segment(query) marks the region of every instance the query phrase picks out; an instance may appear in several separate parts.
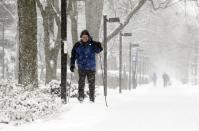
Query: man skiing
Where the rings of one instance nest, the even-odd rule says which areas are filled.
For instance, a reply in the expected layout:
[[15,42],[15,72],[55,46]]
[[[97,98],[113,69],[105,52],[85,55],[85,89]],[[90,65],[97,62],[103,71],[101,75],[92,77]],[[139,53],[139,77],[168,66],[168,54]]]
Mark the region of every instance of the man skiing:
[[77,62],[78,68],[79,79],[78,84],[78,99],[81,103],[84,99],[84,93],[85,83],[85,79],[87,76],[89,87],[89,95],[90,101],[94,102],[95,100],[95,80],[96,64],[96,60],[95,55],[99,53],[103,50],[100,42],[97,42],[93,40],[92,39],[89,32],[87,30],[83,30],[80,36],[81,40],[76,43],[75,44],[71,52],[71,66],[70,68],[71,72],[74,72],[75,66],[75,62]]

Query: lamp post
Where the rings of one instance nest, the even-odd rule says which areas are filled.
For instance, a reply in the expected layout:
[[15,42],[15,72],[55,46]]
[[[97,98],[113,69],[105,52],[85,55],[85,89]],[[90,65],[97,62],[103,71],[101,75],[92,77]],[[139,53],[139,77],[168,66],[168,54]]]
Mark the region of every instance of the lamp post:
[[138,56],[138,52],[137,49],[135,55],[133,59],[134,64],[133,73],[133,89],[136,89],[137,85],[137,66]]
[[142,84],[145,84],[145,56],[143,56],[142,65],[142,81],[141,79]]
[[132,36],[132,33],[122,33],[120,30],[120,39],[119,52],[119,93],[122,93],[122,36],[128,37]]
[[62,103],[66,104],[67,102],[67,89],[66,85],[67,75],[67,47],[66,43],[67,37],[67,0],[61,0],[61,95]]
[[139,73],[138,71],[139,75],[138,81],[139,85],[141,85],[142,77],[142,67],[143,57],[141,53],[145,50],[142,49],[137,49],[137,59],[138,57],[137,61],[138,69]]
[[104,15],[103,17],[104,35],[103,33],[104,39],[104,77],[103,81],[104,87],[104,95],[106,99],[107,93],[107,22],[113,23],[114,22],[120,22],[120,19],[118,18],[107,18],[107,15]]
[[[132,80],[132,60],[133,60],[133,62],[136,60],[136,57],[134,57],[132,58],[132,49],[135,48],[139,47],[139,44],[132,44],[131,42],[129,46],[129,90],[131,90],[131,80]],[[133,72],[134,72],[134,69]],[[135,66],[134,66],[135,67]],[[134,76],[134,75],[133,75]],[[134,78],[134,77],[133,78]]]
[[194,85],[197,85],[198,82],[197,82],[198,68],[198,51],[196,43],[195,46],[196,47],[194,53],[195,57],[194,55],[195,59],[194,57],[194,66],[195,64],[194,70],[195,68],[194,75]]
[[132,63],[131,65],[132,61],[131,59],[132,53],[131,52],[132,48],[132,44],[130,42],[129,47],[129,80],[128,78],[129,86],[129,90],[131,90],[131,75],[132,69],[131,71],[132,67]]

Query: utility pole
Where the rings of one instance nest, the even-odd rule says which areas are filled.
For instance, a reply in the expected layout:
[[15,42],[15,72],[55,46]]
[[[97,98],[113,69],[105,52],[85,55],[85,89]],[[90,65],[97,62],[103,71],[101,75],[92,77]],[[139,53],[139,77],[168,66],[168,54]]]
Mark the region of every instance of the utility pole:
[[195,62],[194,66],[195,65],[194,78],[194,85],[197,85],[197,79],[198,71],[197,73],[198,69],[198,59],[197,61],[198,56],[198,52],[197,49],[198,51],[197,46],[195,43],[196,48],[195,46],[195,56],[194,60],[195,58],[194,62],[195,60],[194,64]]
[[106,98],[107,94],[107,23],[108,19],[107,21],[107,15],[104,15],[103,17],[104,25],[103,23],[104,27],[104,77],[103,81],[104,87],[104,95]]
[[132,54],[132,44],[130,42],[129,47],[129,90],[131,90],[131,78],[132,78],[131,74],[132,70],[131,71],[132,67],[132,56],[131,58]]
[[67,0],[61,0],[61,95],[62,103],[67,104],[67,89],[66,85],[67,75],[67,47],[66,43],[67,39]]
[[[131,63],[133,62],[134,63],[134,67],[132,67],[129,71],[131,73],[129,75],[133,77],[129,80],[131,81],[132,79],[133,83],[133,89],[136,89],[137,83],[136,73],[137,67],[137,61],[138,53],[136,49],[136,52],[134,56],[132,58],[130,62],[129,60],[131,66],[133,65]],[[131,47],[130,51],[131,50],[134,48],[140,47],[139,46],[139,44],[132,44]],[[132,57],[132,52],[132,50],[130,53]],[[130,89],[131,87],[131,85],[129,85]],[[131,70],[133,68],[132,72]],[[131,82],[129,83],[131,84]]]
[[[140,54],[138,54],[139,56],[137,62],[137,73],[138,79],[137,77],[138,85],[140,85],[141,73],[141,58]],[[139,53],[139,52],[138,51],[138,53]]]
[[136,50],[135,58],[134,63],[133,77],[133,89],[136,89],[137,85],[137,70],[138,56],[138,51]]
[[107,93],[107,22],[120,22],[120,19],[118,18],[109,18],[108,20],[107,15],[104,15],[103,18],[103,26],[104,34],[103,32],[104,40],[104,77],[103,81],[104,87],[104,95],[106,99]]
[[138,60],[137,61],[139,72],[138,71],[139,75],[139,80],[138,81],[139,85],[143,84],[141,83],[142,79],[142,65],[143,59],[142,61],[143,53],[142,55],[143,49],[139,49],[137,50],[139,55],[138,56]]
[[120,30],[120,34],[119,38],[120,42],[119,47],[119,62],[120,60],[119,67],[119,93],[122,93],[122,33]]
[[142,84],[146,83],[145,82],[145,57],[143,56],[142,71]]
[[132,36],[132,33],[122,33],[120,30],[120,36],[119,37],[120,41],[119,50],[119,93],[122,93],[122,36]]
[[139,66],[140,70],[139,81],[139,85],[142,85],[142,61],[143,63],[142,58],[142,54],[140,52],[140,56],[139,59],[140,57]]

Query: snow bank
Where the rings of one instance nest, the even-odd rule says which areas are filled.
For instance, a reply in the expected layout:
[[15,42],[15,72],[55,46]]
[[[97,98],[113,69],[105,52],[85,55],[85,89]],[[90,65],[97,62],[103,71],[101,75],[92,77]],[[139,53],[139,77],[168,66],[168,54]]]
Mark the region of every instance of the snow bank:
[[28,88],[28,89],[20,85],[18,85],[14,82],[1,82],[0,85],[0,122],[8,124],[11,123],[15,125],[17,125],[26,122],[30,122],[40,118],[43,118],[56,112],[59,111],[59,110],[61,106],[61,102],[60,98],[56,95],[50,93],[50,86],[42,86],[38,88],[34,89]]

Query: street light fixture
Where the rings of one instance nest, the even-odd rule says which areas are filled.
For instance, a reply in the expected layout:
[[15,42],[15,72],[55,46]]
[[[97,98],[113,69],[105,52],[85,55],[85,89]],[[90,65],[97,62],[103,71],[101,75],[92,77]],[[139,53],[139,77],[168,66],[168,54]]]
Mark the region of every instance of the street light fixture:
[[120,19],[116,17],[117,18],[110,18],[109,17],[108,22],[112,23],[116,22],[120,22]]
[[119,53],[119,64],[120,62],[119,67],[119,93],[122,93],[122,36],[127,37],[133,36],[132,35],[132,33],[124,33],[120,32],[120,40]]
[[[104,76],[103,80],[104,88],[104,93],[105,99],[106,101],[107,91],[107,22],[113,23],[114,22],[120,22],[120,19],[118,18],[107,18],[107,15],[104,15],[103,18],[104,33]],[[106,102],[106,106],[109,106],[107,104]]]
[[132,36],[132,33],[123,33],[122,36]]
[[139,44],[132,44],[132,47],[136,48],[134,47],[139,47]]

